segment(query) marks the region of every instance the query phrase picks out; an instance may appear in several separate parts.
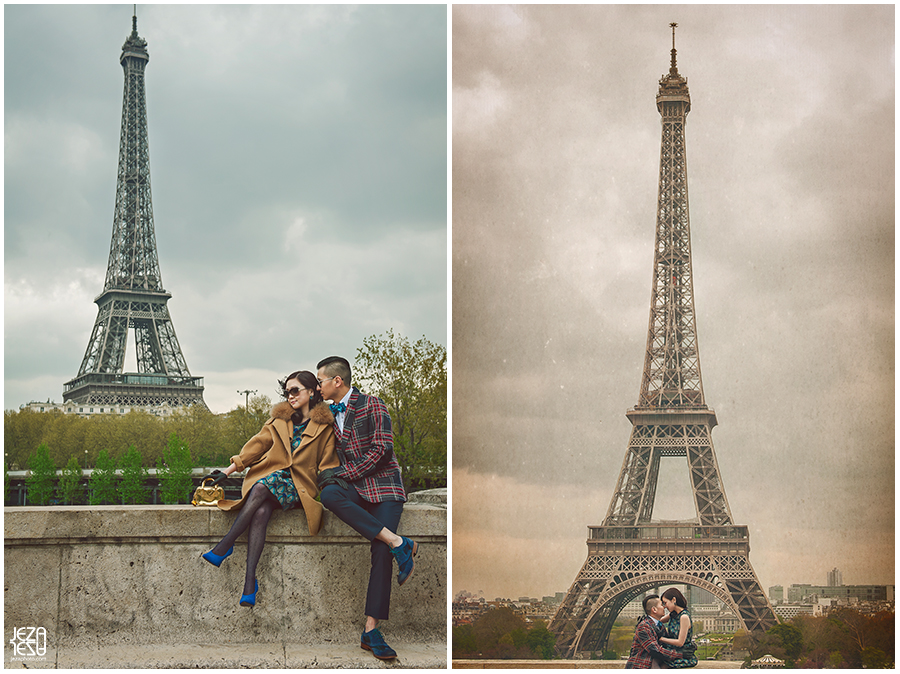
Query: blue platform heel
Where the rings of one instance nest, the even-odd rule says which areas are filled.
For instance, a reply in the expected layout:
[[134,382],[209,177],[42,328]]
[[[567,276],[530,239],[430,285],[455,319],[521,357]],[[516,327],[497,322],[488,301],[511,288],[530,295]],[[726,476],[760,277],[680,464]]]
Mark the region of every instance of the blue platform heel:
[[255,589],[253,593],[248,595],[241,595],[240,605],[250,607],[255,606],[256,598],[259,588],[258,580],[255,579]]
[[224,560],[233,553],[234,548],[233,546],[223,555],[218,555],[210,551],[202,554],[201,557],[210,563],[217,567],[219,567]]

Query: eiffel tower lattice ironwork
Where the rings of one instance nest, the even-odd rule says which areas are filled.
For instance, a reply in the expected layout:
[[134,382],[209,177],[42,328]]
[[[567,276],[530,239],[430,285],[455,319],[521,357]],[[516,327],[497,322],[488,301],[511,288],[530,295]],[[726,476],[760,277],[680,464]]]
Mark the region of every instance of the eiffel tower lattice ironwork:
[[[620,475],[603,526],[588,526],[588,557],[550,624],[560,656],[572,658],[579,653],[605,650],[614,620],[627,603],[660,586],[678,584],[706,589],[732,609],[752,636],[777,625],[777,619],[750,563],[748,526],[734,525],[719,470],[710,433],[717,422],[715,412],[704,404],[694,306],[688,202],[685,121],[691,104],[686,80],[677,71],[674,38],[675,24],[671,24],[673,35],[670,72],[660,79],[656,105],[661,115],[662,131],[653,281],[648,337],[638,405],[625,413],[633,426]],[[684,522],[651,522],[661,457],[687,457],[697,519]]]
[[[131,405],[203,405],[203,378],[191,376],[174,331],[167,304],[172,295],[163,288],[158,262],[152,209],[144,73],[149,57],[146,41],[137,34],[137,18],[133,16],[132,31],[123,46],[120,61],[124,71],[124,89],[115,210],[108,266],[103,290],[96,300],[98,313],[78,375],[64,385],[63,399],[86,404]],[[123,372],[129,328],[134,330],[137,372]]]

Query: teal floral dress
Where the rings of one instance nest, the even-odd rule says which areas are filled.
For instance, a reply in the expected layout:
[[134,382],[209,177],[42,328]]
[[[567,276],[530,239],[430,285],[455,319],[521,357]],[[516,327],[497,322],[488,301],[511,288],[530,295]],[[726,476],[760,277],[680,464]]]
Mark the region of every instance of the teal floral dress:
[[[696,644],[694,644],[692,631],[693,627],[693,622],[691,618],[691,624],[688,630],[684,644],[681,648],[673,646],[670,644],[662,644],[667,647],[683,653],[683,657],[666,663],[669,668],[687,668],[696,666],[698,663],[696,656]],[[682,615],[686,615],[690,618],[690,614],[687,609],[684,609],[676,615],[670,614],[670,619],[665,623],[663,623],[666,633],[660,636],[677,639],[680,631],[680,620]]]
[[[283,512],[299,505],[300,499],[291,476],[290,468],[285,468],[260,479],[257,483],[263,483],[282,506]],[[292,451],[296,450],[301,442],[301,434],[308,424],[308,420],[300,424],[295,424],[291,443]]]

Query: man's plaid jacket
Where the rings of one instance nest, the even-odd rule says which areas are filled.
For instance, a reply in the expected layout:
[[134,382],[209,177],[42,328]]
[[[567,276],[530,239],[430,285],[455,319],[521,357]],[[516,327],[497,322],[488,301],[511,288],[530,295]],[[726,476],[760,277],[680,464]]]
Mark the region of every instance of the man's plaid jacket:
[[630,656],[626,664],[626,668],[650,668],[654,659],[661,663],[682,657],[680,653],[659,644],[657,631],[653,619],[646,615],[637,623]]
[[335,421],[334,429],[337,441],[337,451],[341,464],[334,475],[350,482],[364,499],[372,503],[387,501],[406,501],[406,495],[400,473],[400,468],[393,451],[393,439],[390,417],[382,400],[376,397],[363,394],[353,386],[346,410],[342,432]]

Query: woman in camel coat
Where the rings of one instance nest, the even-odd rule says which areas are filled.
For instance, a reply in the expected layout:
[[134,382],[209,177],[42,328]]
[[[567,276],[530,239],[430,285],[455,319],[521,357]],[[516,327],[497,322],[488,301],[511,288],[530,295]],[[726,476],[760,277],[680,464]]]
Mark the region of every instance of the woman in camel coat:
[[262,430],[246,443],[238,455],[231,457],[232,464],[223,472],[217,472],[220,480],[232,473],[248,469],[243,482],[241,499],[236,501],[221,500],[218,505],[222,510],[241,510],[228,533],[210,552],[204,553],[202,557],[217,567],[232,553],[235,540],[247,529],[247,565],[244,588],[240,603],[245,606],[255,606],[257,590],[256,569],[265,541],[266,528],[270,517],[276,506],[286,510],[301,506],[306,515],[311,536],[321,530],[323,507],[317,500],[317,474],[323,470],[340,466],[335,450],[334,419],[328,405],[322,401],[315,375],[307,371],[293,373],[280,382],[286,401],[276,405]]

